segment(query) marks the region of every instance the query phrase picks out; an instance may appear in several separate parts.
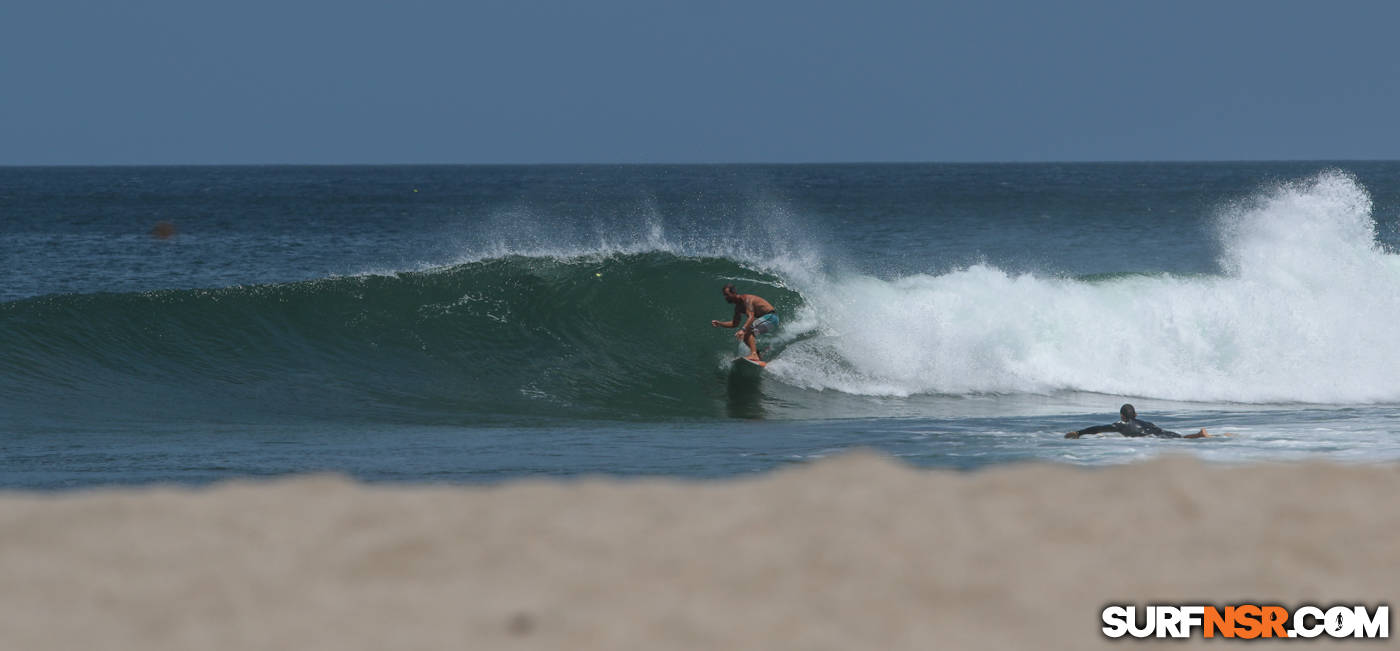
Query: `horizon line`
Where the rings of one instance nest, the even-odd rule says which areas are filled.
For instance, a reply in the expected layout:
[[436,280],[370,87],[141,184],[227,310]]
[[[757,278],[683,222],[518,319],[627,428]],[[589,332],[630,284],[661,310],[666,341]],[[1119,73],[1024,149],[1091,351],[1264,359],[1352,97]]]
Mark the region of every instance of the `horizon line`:
[[1012,160],[879,160],[794,162],[790,161],[734,162],[449,162],[246,162],[231,163],[211,162],[65,163],[0,163],[0,168],[125,168],[186,167],[552,167],[649,167],[790,166],[971,165],[1090,165],[1113,164],[1215,164],[1314,163],[1371,163],[1400,162],[1400,158],[1330,158],[1228,159],[1169,159],[1105,159],[1024,161]]

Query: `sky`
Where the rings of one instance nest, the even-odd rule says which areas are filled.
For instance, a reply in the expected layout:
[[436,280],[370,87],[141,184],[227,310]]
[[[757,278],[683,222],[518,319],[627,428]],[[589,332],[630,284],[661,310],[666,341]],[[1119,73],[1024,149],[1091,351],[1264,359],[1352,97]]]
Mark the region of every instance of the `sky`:
[[0,165],[164,164],[627,163],[1400,159],[1400,3],[1267,1],[847,2],[612,0],[404,0],[388,1],[9,0],[0,7]]

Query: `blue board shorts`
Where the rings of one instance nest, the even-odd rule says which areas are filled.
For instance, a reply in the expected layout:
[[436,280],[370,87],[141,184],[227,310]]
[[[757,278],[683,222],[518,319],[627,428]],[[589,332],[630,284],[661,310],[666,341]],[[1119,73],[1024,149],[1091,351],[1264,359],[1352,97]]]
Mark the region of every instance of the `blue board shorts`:
[[752,324],[752,329],[755,334],[765,334],[773,332],[777,330],[779,326],[779,318],[776,312],[772,312],[756,319]]

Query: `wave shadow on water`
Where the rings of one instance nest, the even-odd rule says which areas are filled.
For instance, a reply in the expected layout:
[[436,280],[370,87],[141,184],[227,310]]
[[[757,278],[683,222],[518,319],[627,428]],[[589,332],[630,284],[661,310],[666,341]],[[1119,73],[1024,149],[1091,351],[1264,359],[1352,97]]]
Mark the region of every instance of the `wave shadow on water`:
[[730,418],[753,419],[765,419],[764,398],[762,392],[762,369],[746,363],[735,361],[726,376],[726,413]]

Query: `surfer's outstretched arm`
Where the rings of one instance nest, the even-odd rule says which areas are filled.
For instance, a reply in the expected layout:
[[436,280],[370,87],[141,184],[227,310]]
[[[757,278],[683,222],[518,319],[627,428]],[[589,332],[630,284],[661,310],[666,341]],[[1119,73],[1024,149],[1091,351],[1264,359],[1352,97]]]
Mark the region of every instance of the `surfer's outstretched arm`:
[[745,314],[744,306],[741,304],[736,306],[734,314],[731,320],[727,322],[721,322],[713,319],[711,322],[712,327],[733,328],[738,327],[740,323],[740,320]]
[[1065,436],[1066,439],[1077,439],[1084,435],[1095,434],[1112,431],[1117,431],[1113,424],[1108,425],[1094,426],[1080,430],[1068,432]]

